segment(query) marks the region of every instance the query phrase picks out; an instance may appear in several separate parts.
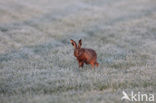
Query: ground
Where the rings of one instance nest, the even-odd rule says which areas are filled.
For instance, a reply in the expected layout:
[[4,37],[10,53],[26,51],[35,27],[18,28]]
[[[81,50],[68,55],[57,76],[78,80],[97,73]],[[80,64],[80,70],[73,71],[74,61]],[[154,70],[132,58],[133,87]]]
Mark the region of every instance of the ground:
[[[156,4],[156,0],[1,0],[0,3],[0,102],[3,103],[122,103],[130,103],[127,101],[121,101],[122,91],[126,91],[129,95],[130,91],[145,93],[152,93],[156,95]],[[99,66],[98,68],[92,69],[90,65],[85,65],[84,68],[79,68],[76,59],[73,54],[74,50],[73,46],[70,43],[70,39],[77,41],[82,38],[82,47],[95,49],[98,57]]]

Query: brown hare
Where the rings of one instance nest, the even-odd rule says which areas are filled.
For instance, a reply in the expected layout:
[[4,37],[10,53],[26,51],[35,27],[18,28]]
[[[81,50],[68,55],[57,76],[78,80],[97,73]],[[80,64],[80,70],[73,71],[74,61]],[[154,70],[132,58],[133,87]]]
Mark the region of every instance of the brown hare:
[[71,41],[70,39],[71,43],[74,47],[74,56],[76,57],[79,64],[79,68],[82,67],[83,67],[84,63],[88,64],[92,64],[91,65],[93,69],[96,64],[97,68],[99,64],[98,63],[96,60],[97,59],[97,55],[95,51],[93,49],[85,48],[81,48],[82,42],[81,38],[79,41],[78,47],[75,41],[71,39]]

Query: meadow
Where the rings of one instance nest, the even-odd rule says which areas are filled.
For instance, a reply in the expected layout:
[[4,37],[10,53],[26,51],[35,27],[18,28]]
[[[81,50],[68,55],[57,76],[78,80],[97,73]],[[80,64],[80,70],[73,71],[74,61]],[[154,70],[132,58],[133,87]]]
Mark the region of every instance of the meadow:
[[[131,103],[128,101],[121,101],[122,93],[123,90],[129,93],[132,91],[137,92],[139,91],[143,93],[152,93],[156,95],[156,4],[156,0],[0,0],[0,103]],[[82,38],[82,47],[96,49],[99,64],[99,68],[92,69],[90,65],[86,65],[82,68],[79,68],[76,59],[73,54],[74,49],[70,42],[70,39],[77,41]],[[143,102],[135,102],[138,103],[145,103]]]

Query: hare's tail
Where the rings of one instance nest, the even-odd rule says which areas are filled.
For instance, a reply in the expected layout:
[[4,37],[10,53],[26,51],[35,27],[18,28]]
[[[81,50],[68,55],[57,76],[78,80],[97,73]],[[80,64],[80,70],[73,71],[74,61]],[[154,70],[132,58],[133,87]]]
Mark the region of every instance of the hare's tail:
[[98,61],[97,63],[96,61],[95,63],[98,68],[99,64]]

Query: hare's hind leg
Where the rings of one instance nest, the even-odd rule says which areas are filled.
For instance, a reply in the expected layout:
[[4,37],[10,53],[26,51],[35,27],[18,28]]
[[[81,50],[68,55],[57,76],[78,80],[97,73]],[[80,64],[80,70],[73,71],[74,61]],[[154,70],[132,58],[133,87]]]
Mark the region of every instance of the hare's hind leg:
[[95,65],[94,63],[91,63],[92,68],[94,69]]
[[95,61],[91,61],[90,63],[93,69],[94,69],[95,65]]
[[94,58],[90,63],[93,69],[95,68],[95,64],[98,68],[98,64],[95,60]]
[[95,63],[98,68],[99,64],[96,60],[95,62]]

